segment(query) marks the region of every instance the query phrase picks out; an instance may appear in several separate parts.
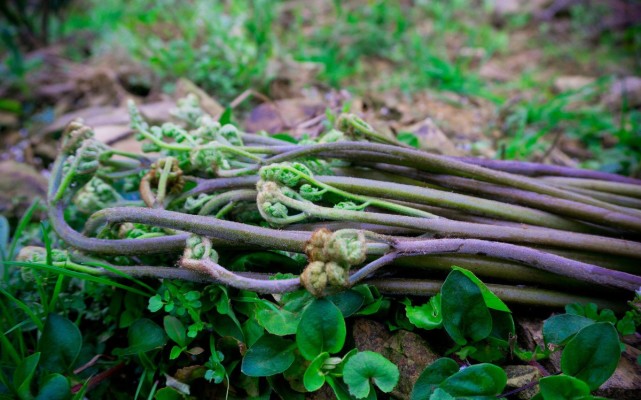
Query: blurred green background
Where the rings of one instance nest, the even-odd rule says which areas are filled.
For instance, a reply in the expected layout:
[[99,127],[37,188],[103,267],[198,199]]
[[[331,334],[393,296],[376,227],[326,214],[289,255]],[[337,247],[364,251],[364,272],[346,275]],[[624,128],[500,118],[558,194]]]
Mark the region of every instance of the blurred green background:
[[[378,108],[383,98],[420,105],[424,93],[465,110],[480,103],[490,116],[477,126],[486,136],[495,157],[560,162],[549,154],[553,148],[582,166],[638,176],[641,151],[641,8],[638,1],[507,1],[503,0],[403,1],[221,1],[61,0],[57,1],[11,1],[2,3],[0,110],[5,114],[3,132],[33,124],[54,119],[60,108],[55,91],[47,97],[40,93],[42,75],[55,68],[59,59],[79,65],[98,64],[112,69],[129,64],[137,72],[118,77],[131,96],[143,97],[156,93],[172,94],[178,78],[188,78],[224,106],[243,92],[251,88],[275,100],[344,90]],[[456,115],[433,117],[438,127],[456,125]],[[383,119],[395,118],[389,112]]]

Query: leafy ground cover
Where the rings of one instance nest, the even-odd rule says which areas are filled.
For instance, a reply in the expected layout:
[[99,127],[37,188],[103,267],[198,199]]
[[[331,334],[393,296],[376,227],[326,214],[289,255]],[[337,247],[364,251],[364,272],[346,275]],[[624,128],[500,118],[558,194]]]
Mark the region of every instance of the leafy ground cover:
[[[410,198],[382,199],[371,183],[341,181],[341,175],[316,179],[353,165],[308,157],[260,174],[271,178],[285,197],[263,199],[256,208],[255,180],[230,192],[193,191],[215,175],[234,183],[238,172],[256,172],[255,162],[301,146],[331,145],[343,133],[361,135],[408,153],[415,146],[449,156],[479,155],[585,167],[638,178],[641,116],[632,75],[639,62],[639,27],[633,24],[636,9],[574,4],[502,11],[494,2],[304,2],[115,2],[60,2],[60,9],[6,7],[2,38],[6,45],[0,90],[6,153],[53,176],[48,202],[35,202],[28,208],[11,200],[0,225],[0,249],[3,261],[0,392],[6,398],[323,398],[484,398],[532,396],[531,388],[539,388],[538,398],[593,398],[591,392],[615,398],[637,395],[638,386],[614,387],[605,383],[619,365],[615,381],[634,381],[638,375],[639,299],[633,295],[638,241],[629,232],[638,231],[638,191],[633,180],[609,187],[596,172],[597,188],[576,187],[573,178],[544,178],[541,184],[586,195],[611,210],[577,210],[576,204],[531,202],[521,207],[478,200],[489,194],[463,180],[434,180],[424,187],[388,168],[379,177],[351,175],[400,185],[409,185]],[[384,215],[406,214],[406,225],[389,224],[385,235],[416,227],[419,218],[448,211],[428,202],[430,191],[448,183],[465,193],[446,201],[476,223],[497,219],[563,230],[566,242],[585,230],[596,238],[561,249],[558,256],[625,272],[608,283],[628,290],[623,294],[536,272],[508,260],[421,256],[396,262],[423,285],[404,292],[385,284],[391,276],[316,298],[346,279],[350,263],[313,259],[315,268],[305,269],[308,259],[283,243],[299,240],[279,230],[262,250],[233,251],[207,236],[175,239],[185,227],[126,221],[113,222],[94,236],[88,216],[110,206],[146,206],[261,226],[309,222],[308,208],[316,203],[311,221],[345,215],[373,218],[352,223],[386,224]],[[62,153],[68,160],[52,169],[60,130],[79,112],[110,147],[95,141]],[[268,286],[283,285],[303,271],[313,278],[301,289],[273,295],[257,294],[251,273],[281,272]],[[224,265],[237,275],[217,275],[230,286],[212,283],[208,277],[173,267],[186,242],[197,265]],[[111,246],[102,242],[87,242],[60,229],[61,220],[93,240],[135,241],[131,251],[124,243],[107,254],[83,246]],[[140,140],[117,141],[130,130],[124,101],[136,97],[144,118],[131,106],[131,127]],[[38,176],[20,172],[37,196],[47,197]],[[250,87],[270,97],[254,96],[262,105],[236,97]],[[137,247],[156,242],[172,249],[172,256]],[[523,304],[527,296],[538,305],[546,304],[566,313],[550,316],[552,310]],[[245,127],[277,133],[272,139],[242,132]],[[170,119],[167,113],[185,93],[193,93]],[[535,286],[532,292],[503,286],[509,282]],[[214,139],[221,147],[190,150]],[[342,112],[362,114],[374,128]],[[64,203],[64,214],[41,217]],[[16,184],[9,180],[6,191],[12,200]],[[512,227],[492,227],[483,238]],[[463,196],[474,195],[474,212]],[[82,136],[92,130],[76,125]],[[535,319],[540,330],[527,330]],[[426,273],[423,264],[438,272]]]

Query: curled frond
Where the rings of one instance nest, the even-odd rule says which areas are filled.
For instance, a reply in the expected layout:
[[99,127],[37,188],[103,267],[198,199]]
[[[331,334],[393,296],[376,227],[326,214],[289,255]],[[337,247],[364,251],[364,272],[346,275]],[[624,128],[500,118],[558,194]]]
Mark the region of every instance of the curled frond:
[[310,262],[300,275],[300,280],[305,289],[313,295],[319,297],[323,295],[327,286],[327,274],[325,270],[325,263],[320,261]]
[[326,250],[330,259],[341,263],[345,263],[349,265],[357,265],[363,263],[366,258],[366,252],[367,248],[365,234],[359,230],[345,229],[343,230],[338,230],[332,234],[326,246]]
[[261,207],[263,212],[274,218],[278,218],[285,219],[288,215],[288,210],[286,206],[279,202],[275,203],[267,202],[262,202]]
[[310,184],[303,184],[299,189],[299,193],[303,199],[310,201],[321,201],[326,190],[315,187]]
[[226,124],[219,129],[218,134],[223,139],[232,145],[237,146],[243,146],[243,142],[241,136],[241,134],[238,129],[234,126],[230,124]]
[[363,205],[358,205],[355,203],[351,201],[344,201],[336,204],[335,204],[333,208],[342,210],[346,210],[359,211],[363,209]]
[[259,172],[260,177],[264,180],[277,182],[289,187],[295,187],[299,184],[301,180],[309,181],[314,176],[308,167],[301,163],[297,162],[291,163],[285,162],[283,163],[277,163],[268,165],[261,168]]
[[115,203],[119,200],[119,194],[113,187],[98,177],[94,177],[77,192],[72,201],[81,212],[89,214],[105,208]]
[[310,262],[319,261],[329,261],[329,258],[325,251],[325,247],[331,238],[332,232],[325,228],[321,228],[314,231],[311,236],[309,241],[306,242],[304,249],[304,251],[310,261]]
[[85,141],[94,137],[94,132],[89,126],[85,125],[81,119],[76,119],[69,123],[63,132],[62,145],[62,152],[68,155],[71,155],[75,153]]
[[191,235],[187,240],[185,250],[183,254],[183,259],[189,259],[196,260],[209,259],[216,263],[218,262],[218,254],[212,247],[211,241],[207,238],[202,236],[196,235]]

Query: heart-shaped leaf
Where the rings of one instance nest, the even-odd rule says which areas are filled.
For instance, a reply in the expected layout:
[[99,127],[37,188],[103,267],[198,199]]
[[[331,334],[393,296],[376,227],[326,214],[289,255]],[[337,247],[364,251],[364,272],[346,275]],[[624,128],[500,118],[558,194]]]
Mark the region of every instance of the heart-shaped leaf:
[[591,390],[595,390],[613,374],[618,364],[621,352],[618,334],[613,325],[608,322],[600,322],[584,327],[567,344],[562,354],[561,363],[561,370],[566,374],[578,378],[587,383]]

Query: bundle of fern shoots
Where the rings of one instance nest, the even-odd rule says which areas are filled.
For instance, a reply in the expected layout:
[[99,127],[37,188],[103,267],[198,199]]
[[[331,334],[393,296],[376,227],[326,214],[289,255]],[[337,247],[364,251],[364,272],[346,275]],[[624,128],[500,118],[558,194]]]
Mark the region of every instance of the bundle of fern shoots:
[[66,127],[60,152],[52,171],[48,196],[50,223],[67,250],[56,250],[52,263],[92,275],[168,278],[217,283],[261,293],[286,293],[303,287],[317,297],[335,293],[366,282],[385,294],[422,296],[435,294],[453,265],[460,266],[482,278],[493,292],[508,302],[553,307],[582,300],[610,307],[641,289],[641,180],[595,171],[524,162],[451,157],[430,154],[377,131],[354,114],[328,115],[325,132],[315,138],[294,139],[287,136],[244,132],[205,113],[194,96],[181,100],[171,122],[152,127],[130,101],[131,126],[144,149],[141,154],[117,150],[95,140],[92,128],[77,120]]

